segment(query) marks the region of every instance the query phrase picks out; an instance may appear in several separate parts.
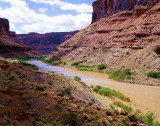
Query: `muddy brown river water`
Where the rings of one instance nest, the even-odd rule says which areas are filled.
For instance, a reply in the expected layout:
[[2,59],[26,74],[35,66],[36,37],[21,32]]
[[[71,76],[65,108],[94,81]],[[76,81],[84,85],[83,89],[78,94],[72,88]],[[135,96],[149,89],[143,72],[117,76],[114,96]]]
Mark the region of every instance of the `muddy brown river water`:
[[134,84],[123,83],[119,82],[109,79],[109,77],[107,74],[101,73],[92,72],[80,71],[77,70],[72,68],[66,68],[54,66],[49,65],[42,62],[38,60],[32,59],[33,60],[29,60],[28,62],[37,66],[38,66],[40,72],[41,71],[45,71],[43,72],[52,71],[58,74],[62,74],[65,76],[67,76],[73,78],[76,76],[77,76],[81,77],[82,81],[86,83],[88,86],[92,85],[96,86],[97,85],[101,85],[101,86],[117,90],[123,93],[127,96],[131,98],[132,102],[136,104],[136,109],[140,109],[143,112],[152,112],[158,115],[157,120],[160,121],[160,87],[156,86],[150,86]]

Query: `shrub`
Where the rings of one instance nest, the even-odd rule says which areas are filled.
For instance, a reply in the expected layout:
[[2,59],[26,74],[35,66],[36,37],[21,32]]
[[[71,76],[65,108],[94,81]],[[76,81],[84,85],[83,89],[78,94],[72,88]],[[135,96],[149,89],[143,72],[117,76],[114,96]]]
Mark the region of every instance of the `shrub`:
[[118,81],[124,81],[126,77],[130,78],[128,77],[132,75],[133,74],[129,71],[132,71],[130,69],[126,69],[122,71],[113,71],[109,72],[109,78],[114,79]]
[[71,88],[65,88],[64,90],[66,94],[71,95]]
[[81,81],[81,78],[77,76],[76,77],[75,75],[74,80],[78,81]]
[[44,91],[44,87],[37,86],[35,90],[36,91]]
[[62,61],[59,61],[58,64],[62,64]]
[[18,60],[20,64],[24,66],[34,70],[38,70],[38,67],[35,65],[33,65],[27,62],[22,60]]
[[160,126],[160,123],[158,121],[154,121],[156,117],[157,116],[153,114],[155,113],[147,113],[146,115],[139,113],[141,114],[137,114],[136,117],[139,119],[143,120],[144,123],[150,126]]
[[77,66],[81,63],[79,62],[74,62],[70,65],[73,66]]
[[149,77],[156,78],[160,78],[160,72],[150,71],[151,72],[147,73],[148,78]]
[[92,85],[89,87],[94,88],[94,86]]
[[107,68],[107,66],[103,64],[99,64],[101,65],[98,65],[98,70],[102,70]]
[[75,68],[81,71],[92,71],[94,70],[90,67],[92,66],[84,65],[79,65]]
[[132,107],[129,106],[122,103],[118,101],[119,102],[114,102],[113,104],[121,108],[130,114],[134,111],[133,110]]
[[51,85],[52,85],[52,81],[49,81],[48,84]]
[[113,96],[118,98],[124,101],[126,101],[130,102],[130,98],[125,96],[124,94],[118,91],[112,89],[106,88],[104,88],[100,86],[96,86],[93,90],[94,91],[101,95],[108,96],[109,97],[113,97]]
[[86,86],[86,83],[82,82],[81,84],[84,86]]
[[31,105],[29,101],[26,101],[26,105],[28,106],[32,106]]
[[63,121],[62,122],[63,125],[70,126],[76,126],[80,123],[79,122],[77,115],[74,113],[66,113],[68,114],[64,114],[62,118]]
[[68,63],[64,62],[63,61],[63,65],[66,65]]
[[56,66],[60,64],[57,62],[52,62],[51,65],[52,65]]
[[98,85],[92,90],[95,91],[97,94],[98,92],[102,87]]
[[49,73],[55,73],[52,71],[46,71]]

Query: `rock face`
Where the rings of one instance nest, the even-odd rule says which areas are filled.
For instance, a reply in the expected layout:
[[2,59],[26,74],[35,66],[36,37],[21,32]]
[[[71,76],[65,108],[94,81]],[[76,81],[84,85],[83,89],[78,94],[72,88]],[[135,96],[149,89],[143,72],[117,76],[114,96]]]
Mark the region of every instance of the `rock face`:
[[143,5],[152,6],[158,3],[159,1],[160,3],[160,0],[98,0],[93,3],[93,10],[92,23],[93,23],[99,19],[102,18],[107,17],[120,12],[128,10],[132,10],[136,8],[140,5]]
[[[160,7],[160,3],[159,3],[152,7],[144,6],[140,6],[135,9],[136,10],[126,11],[113,15],[109,17],[103,18],[90,25],[85,29],[82,30],[73,37],[56,48],[54,52],[47,59],[52,59],[63,60],[69,62],[79,61],[83,63],[94,65],[101,64],[106,64],[111,70],[122,69],[126,69],[128,68],[137,72],[137,81],[134,83],[153,83],[146,80],[146,82],[142,79],[144,74],[144,79],[146,75],[143,72],[139,77],[138,75],[145,70],[147,71],[156,70],[160,63],[159,53],[159,49],[154,47],[159,47],[160,43],[160,13],[159,15]],[[160,84],[160,80],[156,82],[152,82],[155,83]]]
[[26,45],[30,47],[35,50],[41,54],[46,55],[50,54],[55,48],[55,47],[59,45],[65,41],[69,39],[73,36],[78,32],[80,31],[74,31],[72,32],[57,32],[42,34],[35,33],[23,34],[17,34],[16,36],[18,40],[22,42]]
[[11,32],[9,29],[9,21],[7,19],[1,18],[0,19],[0,56],[8,58],[13,57],[32,57],[39,56],[39,54],[34,51],[30,48],[26,46],[25,46],[19,41],[15,38],[15,32]]
[[9,33],[9,21],[7,19],[1,18],[0,19],[0,32],[1,34],[8,33]]

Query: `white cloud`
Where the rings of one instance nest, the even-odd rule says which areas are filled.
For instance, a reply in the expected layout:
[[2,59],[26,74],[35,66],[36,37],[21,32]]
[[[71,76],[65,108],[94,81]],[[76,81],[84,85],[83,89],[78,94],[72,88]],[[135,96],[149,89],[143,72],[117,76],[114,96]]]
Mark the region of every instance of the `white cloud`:
[[38,8],[40,14],[41,13],[44,13],[49,9],[45,8]]
[[[71,5],[73,7],[71,8],[70,8],[63,6],[62,10],[73,9],[71,10],[75,9],[80,12],[79,14],[75,15],[74,16],[70,14],[64,15],[53,16],[49,16],[43,13],[37,13],[33,10],[28,7],[27,3],[23,0],[1,0],[1,1],[9,3],[11,6],[7,8],[3,9],[0,6],[0,17],[1,17],[9,19],[11,27],[11,30],[17,30],[15,31],[19,33],[38,32],[44,33],[49,32],[57,32],[79,30],[85,27],[90,24],[91,20],[91,14],[83,13],[82,12],[84,11],[79,11],[82,9],[76,9],[76,7]],[[45,1],[50,3],[55,2],[56,4],[62,2],[58,0],[51,1],[49,0],[41,0],[41,2],[44,2]],[[22,26],[16,28],[14,24],[16,23],[16,26]],[[84,5],[83,6],[79,6],[83,9]],[[33,0],[36,1],[40,1],[38,0]],[[43,11],[44,12],[42,9],[41,12]]]
[[72,10],[76,11],[80,13],[88,12],[92,12],[93,8],[92,10],[92,6],[88,5],[83,3],[84,4],[74,4],[65,2],[58,0],[30,0],[30,1],[38,3],[43,3],[48,4],[54,6],[52,5],[56,5],[60,6],[60,9],[65,10]]
[[84,13],[76,16],[68,15],[53,16],[55,17],[49,18],[49,17],[37,23],[36,21],[36,23],[23,25],[21,28],[21,30],[24,30],[24,32],[34,31],[38,31],[43,33],[46,32],[66,32],[68,31],[79,30],[87,26],[90,22],[91,15],[90,14],[86,14]]

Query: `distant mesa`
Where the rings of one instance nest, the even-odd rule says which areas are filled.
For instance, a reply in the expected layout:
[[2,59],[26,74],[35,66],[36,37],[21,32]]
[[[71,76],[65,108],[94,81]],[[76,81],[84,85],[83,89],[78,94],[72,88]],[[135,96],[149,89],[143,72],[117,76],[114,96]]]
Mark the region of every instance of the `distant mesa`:
[[56,47],[57,46],[64,42],[65,41],[69,39],[73,36],[78,32],[80,31],[74,31],[72,32],[54,32],[42,34],[37,33],[33,32],[31,32],[28,34],[17,34],[16,36],[18,40],[22,42],[27,46],[31,47],[34,50],[40,53],[40,54],[47,55],[51,53]]
[[35,57],[40,55],[35,51],[34,51],[29,47],[26,46],[18,40],[16,38],[15,32],[11,32],[10,30],[9,21],[7,19],[1,18],[0,19],[0,56],[3,57],[9,58],[13,57],[17,58],[15,57]]

